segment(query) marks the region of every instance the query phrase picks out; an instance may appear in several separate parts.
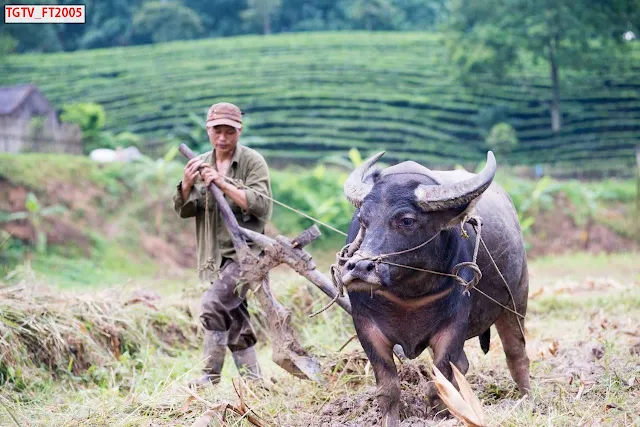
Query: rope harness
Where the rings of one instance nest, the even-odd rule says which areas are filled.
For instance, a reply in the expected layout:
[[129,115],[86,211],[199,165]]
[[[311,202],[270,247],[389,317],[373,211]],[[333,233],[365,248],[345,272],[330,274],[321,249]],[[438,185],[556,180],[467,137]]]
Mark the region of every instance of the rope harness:
[[[472,261],[459,263],[454,266],[451,273],[446,273],[385,261],[385,259],[393,256],[412,252],[425,246],[434,240],[440,235],[440,230],[424,242],[412,248],[395,252],[366,257],[358,256],[358,260],[368,260],[373,261],[377,272],[379,263],[381,263],[454,278],[464,289],[464,294],[468,296],[470,295],[469,289],[473,289],[479,282],[483,274],[477,264],[477,257],[481,235],[482,219],[478,216],[471,216],[464,218],[460,225],[462,238],[469,239],[468,233],[464,229],[464,224],[469,223],[473,226],[476,232],[476,239]],[[333,283],[338,291],[335,298],[321,309],[310,316],[313,317],[326,310],[334,304],[338,298],[343,296],[346,285],[342,281],[340,273],[346,262],[352,258],[358,250],[364,238],[365,228],[361,225],[359,232],[353,242],[344,246],[341,251],[336,254],[336,263],[331,265],[330,270]],[[474,277],[468,282],[463,279],[459,274],[460,270],[465,267],[471,268]]]
[[[524,340],[525,334],[520,318],[525,319],[524,315],[520,314],[517,310],[512,292],[506,280],[502,274],[481,236],[482,226],[482,218],[476,215],[464,217],[460,224],[462,238],[466,239],[470,238],[463,226],[468,223],[473,227],[476,234],[476,238],[472,260],[456,264],[450,273],[436,271],[385,261],[385,258],[414,251],[430,243],[439,235],[440,231],[424,242],[412,248],[396,252],[368,257],[359,257],[360,260],[372,260],[377,268],[380,263],[453,278],[464,288],[463,294],[470,296],[470,290],[476,291],[501,307],[515,315]],[[476,287],[482,277],[482,272],[477,263],[477,257],[481,243],[510,295],[510,299],[513,305],[513,309],[506,306]],[[344,246],[336,255],[336,262],[329,267],[332,281],[337,290],[336,296],[325,306],[308,317],[314,317],[330,308],[339,298],[344,296],[345,285],[341,279],[341,271],[347,261],[351,259],[358,250],[364,239],[365,230],[362,225],[353,242]],[[346,237],[347,234],[329,225],[252,188],[248,187],[241,181],[225,176],[224,179],[240,188],[248,189],[262,196],[275,203],[328,228]],[[468,282],[458,274],[465,267],[470,269],[473,273],[473,278]]]
[[[442,276],[453,277],[464,289],[463,294],[470,296],[470,290],[474,290],[508,311],[515,314],[523,339],[525,339],[525,332],[520,320],[526,317],[518,313],[515,304],[515,300],[506,280],[499,269],[482,238],[482,218],[478,216],[467,216],[460,223],[461,235],[465,240],[470,238],[463,226],[468,223],[473,227],[476,234],[476,238],[472,260],[456,264],[450,273],[436,271],[385,261],[385,258],[414,251],[425,246],[432,241],[439,235],[440,231],[424,242],[412,248],[396,252],[367,257],[359,257],[359,260],[368,260],[373,261],[376,267],[381,263]],[[481,243],[510,295],[510,299],[513,304],[513,309],[504,305],[476,287],[482,277],[482,273],[477,263],[477,257]],[[332,281],[338,292],[334,298],[325,306],[309,317],[314,317],[326,310],[334,304],[338,298],[343,296],[346,287],[341,278],[341,271],[347,261],[351,259],[358,250],[364,239],[365,228],[361,226],[358,234],[352,243],[346,245],[336,255],[336,263],[332,264],[330,268]],[[464,268],[469,268],[473,273],[473,278],[468,282],[458,274]]]

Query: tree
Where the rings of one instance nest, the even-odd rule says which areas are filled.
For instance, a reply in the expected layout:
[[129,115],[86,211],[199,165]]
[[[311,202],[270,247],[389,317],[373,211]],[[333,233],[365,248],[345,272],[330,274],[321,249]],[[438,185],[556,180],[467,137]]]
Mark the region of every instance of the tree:
[[183,4],[193,10],[199,15],[204,31],[203,36],[211,37],[214,36],[231,36],[243,33],[243,21],[241,17],[241,13],[246,7],[246,0],[183,0]]
[[491,73],[498,77],[518,70],[532,60],[534,64],[542,61],[547,65],[551,84],[551,99],[550,106],[552,131],[557,132],[561,127],[560,101],[561,97],[561,69],[592,70],[605,70],[621,63],[619,53],[630,44],[622,37],[626,31],[634,30],[639,21],[640,0],[615,0],[604,2],[597,0],[489,0],[481,2],[470,0],[452,0],[450,4],[449,17],[446,27],[448,31],[448,42],[451,58],[457,67],[460,75],[471,77],[478,74]]
[[[77,26],[69,25],[77,30],[82,29],[84,30],[78,39],[76,48],[80,49],[85,48],[97,48],[128,45],[132,43],[133,31],[134,31],[133,18],[135,12],[141,8],[143,0],[112,0],[108,1],[92,0],[86,0],[86,24],[81,26]],[[63,0],[73,3],[77,0]]]
[[406,19],[405,12],[394,4],[394,0],[342,0],[341,4],[345,11],[346,16],[355,28],[370,30],[393,30],[398,28]]
[[135,29],[135,33],[149,38],[151,42],[155,43],[179,40],[194,39],[201,35],[204,31],[199,15],[191,9],[181,4],[175,2],[154,1],[145,3],[135,14],[133,23]]
[[7,34],[0,34],[0,63],[5,56],[9,54],[14,52],[17,44],[17,42],[14,38]]
[[[142,194],[141,203],[135,205],[137,209],[143,209],[147,210],[153,207],[155,214],[155,228],[154,233],[160,237],[164,237],[164,215],[166,211],[166,200],[170,199],[172,193],[174,188],[165,184],[181,177],[183,170],[183,166],[175,159],[178,153],[178,146],[174,145],[161,157],[154,160],[147,156],[143,156],[133,166],[135,173],[133,181],[135,188],[140,189]],[[163,189],[158,193],[157,188]],[[129,211],[129,216],[133,213]]]
[[248,0],[248,8],[241,12],[241,17],[252,26],[256,24],[261,25],[263,34],[271,34],[271,26],[273,17],[278,13],[281,5],[281,0]]
[[433,30],[438,23],[445,18],[446,6],[445,8],[446,0],[392,0],[395,7],[403,11],[404,18],[400,23],[397,30],[416,30],[420,31],[429,30]]

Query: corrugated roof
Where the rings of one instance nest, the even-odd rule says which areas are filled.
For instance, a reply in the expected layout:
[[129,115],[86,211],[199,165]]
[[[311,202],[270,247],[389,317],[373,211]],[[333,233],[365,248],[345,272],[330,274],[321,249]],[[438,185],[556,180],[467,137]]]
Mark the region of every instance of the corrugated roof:
[[32,84],[23,84],[21,85],[8,86],[0,87],[0,115],[6,115],[12,113],[27,97],[33,90],[37,90],[36,86]]

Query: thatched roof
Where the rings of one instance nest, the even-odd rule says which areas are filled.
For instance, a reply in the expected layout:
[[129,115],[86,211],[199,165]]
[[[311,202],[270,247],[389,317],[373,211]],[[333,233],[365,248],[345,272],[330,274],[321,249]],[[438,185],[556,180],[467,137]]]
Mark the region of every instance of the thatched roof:
[[[22,84],[20,85],[8,86],[0,87],[0,115],[11,115],[21,104],[27,100],[32,93],[35,92],[41,97],[41,102],[35,103],[34,106],[46,106],[44,110],[40,111],[33,111],[36,113],[45,114],[51,111],[51,107],[44,96],[34,84]],[[40,110],[42,108],[36,108],[36,110]]]

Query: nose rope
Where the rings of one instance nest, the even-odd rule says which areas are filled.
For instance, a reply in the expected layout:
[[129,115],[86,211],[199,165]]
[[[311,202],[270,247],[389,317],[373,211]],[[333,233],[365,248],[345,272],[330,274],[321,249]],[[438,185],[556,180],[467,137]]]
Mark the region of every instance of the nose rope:
[[[526,342],[525,332],[520,319],[526,317],[517,311],[514,296],[507,282],[481,236],[482,226],[482,218],[478,216],[467,216],[461,222],[461,234],[463,238],[468,239],[469,235],[464,228],[464,224],[469,223],[474,229],[476,233],[476,239],[472,261],[460,263],[454,266],[451,273],[446,273],[419,268],[406,265],[393,263],[382,259],[395,254],[406,253],[418,249],[434,239],[439,233],[434,236],[424,243],[413,248],[395,253],[366,258],[374,261],[405,268],[433,274],[452,277],[465,288],[464,293],[470,295],[469,290],[473,289],[507,311],[515,315],[523,338]],[[477,258],[480,242],[489,257],[492,264],[498,273],[508,292],[514,309],[512,309],[506,306],[476,287],[482,277],[482,273],[477,263]],[[458,274],[461,269],[466,267],[469,268],[474,272],[474,278],[468,283]],[[341,267],[347,260],[341,257],[349,247],[347,244],[338,255],[338,262]],[[341,294],[345,286],[341,279],[340,275],[336,275]],[[358,242],[358,247],[352,250],[351,254],[355,253],[358,249],[363,239],[363,235]],[[323,309],[327,309],[333,302]],[[336,284],[336,278],[333,283]]]
[[[371,260],[377,265],[381,263],[412,269],[438,275],[451,277],[464,287],[464,292],[468,297],[470,294],[469,290],[473,288],[478,284],[482,277],[482,273],[477,263],[477,257],[480,244],[481,235],[482,219],[478,216],[468,216],[463,219],[460,224],[462,237],[468,240],[469,236],[463,226],[467,223],[472,225],[476,232],[476,238],[472,261],[458,263],[452,269],[451,273],[447,273],[419,268],[385,261],[386,258],[414,251],[425,246],[439,236],[442,231],[439,231],[426,241],[412,248],[400,251],[373,256],[359,258],[363,260]],[[469,268],[473,273],[473,278],[469,281],[464,280],[458,273],[464,268]]]
[[[452,273],[445,273],[391,262],[383,259],[393,255],[404,254],[419,249],[435,239],[439,235],[440,231],[426,241],[416,247],[401,251],[369,257],[360,258],[370,260],[377,264],[381,263],[453,278],[464,287],[464,295],[470,296],[469,290],[473,289],[501,307],[515,315],[524,340],[525,334],[520,319],[526,318],[516,310],[515,300],[506,280],[499,269],[481,236],[482,228],[482,218],[478,216],[467,216],[461,222],[461,236],[467,240],[469,236],[464,227],[467,222],[475,229],[476,237],[472,261],[458,263],[452,269]],[[477,263],[480,242],[487,253],[493,265],[498,272],[509,293],[513,305],[513,309],[504,305],[476,287],[482,277],[482,273]],[[313,317],[326,310],[334,304],[336,300],[344,294],[345,285],[342,280],[340,272],[345,263],[357,252],[364,238],[364,227],[361,228],[356,238],[351,244],[346,245],[336,255],[336,263],[331,265],[332,280],[338,291],[335,298],[319,311],[309,316]],[[462,268],[470,268],[475,276],[468,282],[458,275]]]
[[[429,239],[417,246],[405,250],[374,256],[357,257],[361,260],[372,260],[377,269],[379,263],[383,263],[396,266],[453,278],[464,287],[464,294],[470,295],[469,290],[475,287],[480,281],[482,274],[476,262],[481,235],[481,218],[477,216],[465,217],[461,222],[461,233],[464,239],[470,238],[464,229],[464,223],[470,223],[476,229],[476,239],[473,257],[472,261],[460,263],[453,267],[452,273],[446,273],[409,266],[386,261],[385,258],[411,252],[427,245],[440,235],[440,231],[436,233]],[[336,302],[338,298],[344,295],[345,285],[341,278],[341,272],[343,267],[346,263],[358,250],[364,238],[365,227],[362,226],[353,242],[344,246],[336,255],[336,262],[330,266],[331,277],[334,285],[338,291],[333,299],[327,304],[319,310],[308,316],[312,318],[325,311],[329,308]],[[474,275],[473,279],[467,283],[458,273],[464,267],[470,268]]]

